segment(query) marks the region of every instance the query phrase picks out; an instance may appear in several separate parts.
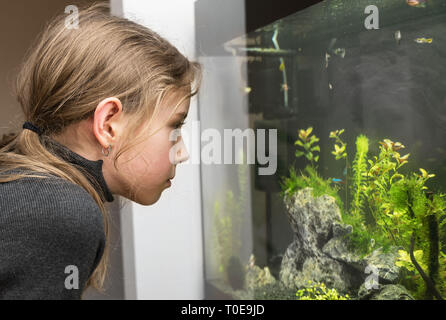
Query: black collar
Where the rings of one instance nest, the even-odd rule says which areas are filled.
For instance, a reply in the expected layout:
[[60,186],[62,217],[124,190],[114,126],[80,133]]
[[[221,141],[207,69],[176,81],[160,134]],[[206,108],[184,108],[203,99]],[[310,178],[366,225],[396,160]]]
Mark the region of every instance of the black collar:
[[[58,156],[64,160],[73,164],[79,169],[83,169],[89,173],[85,175],[92,183],[95,187],[97,185],[101,188],[98,190],[103,202],[110,202],[114,201],[114,198],[108,187],[104,178],[102,168],[103,160],[99,160],[95,161],[89,160],[74,152],[65,146],[50,138],[45,139],[44,143],[49,151]],[[90,174],[94,178],[93,182],[90,176]]]

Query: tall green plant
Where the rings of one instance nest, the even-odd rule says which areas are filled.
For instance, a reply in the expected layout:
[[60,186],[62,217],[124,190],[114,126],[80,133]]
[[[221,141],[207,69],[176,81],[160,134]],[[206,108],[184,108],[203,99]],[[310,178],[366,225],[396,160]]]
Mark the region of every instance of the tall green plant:
[[369,143],[368,138],[364,135],[359,135],[356,140],[356,153],[352,168],[353,173],[352,186],[353,198],[351,206],[351,211],[354,216],[359,217],[364,208],[365,192],[366,187],[367,171],[367,155],[369,148]]
[[369,166],[367,174],[367,186],[364,190],[367,200],[368,208],[377,226],[381,228],[392,240],[397,245],[397,241],[392,231],[392,220],[393,216],[389,198],[391,185],[400,179],[404,180],[404,175],[400,173],[400,168],[408,162],[409,153],[403,156],[398,151],[406,147],[399,142],[394,142],[388,139],[384,139],[383,141],[379,142],[380,146],[380,152],[378,157],[376,156],[368,160]]

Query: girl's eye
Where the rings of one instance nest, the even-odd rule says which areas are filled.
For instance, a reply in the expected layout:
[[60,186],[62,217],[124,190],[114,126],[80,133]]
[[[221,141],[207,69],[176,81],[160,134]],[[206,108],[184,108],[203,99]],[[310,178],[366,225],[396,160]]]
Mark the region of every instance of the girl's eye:
[[175,129],[178,129],[182,127],[185,123],[184,121],[175,125]]

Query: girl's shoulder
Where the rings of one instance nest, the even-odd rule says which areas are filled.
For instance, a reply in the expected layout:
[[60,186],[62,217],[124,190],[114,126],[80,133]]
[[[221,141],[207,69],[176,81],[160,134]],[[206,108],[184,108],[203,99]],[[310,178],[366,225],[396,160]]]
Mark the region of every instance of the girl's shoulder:
[[30,215],[35,216],[42,220],[49,219],[54,220],[77,219],[78,225],[97,226],[102,228],[102,215],[98,205],[90,194],[81,186],[60,177],[47,173],[38,173],[27,170],[22,170],[16,169],[7,173],[23,173],[28,176],[19,179],[3,183],[0,183],[0,206],[2,210],[0,218],[17,217],[29,218]]
[[[0,279],[6,280],[0,288],[0,298],[27,299],[80,299],[81,290],[97,265],[103,253],[105,242],[105,235],[102,214],[96,203],[89,193],[80,186],[64,179],[50,174],[44,174],[42,178],[29,176],[12,181],[0,183],[0,257],[3,257],[0,266]],[[64,285],[70,272],[78,278],[79,290],[69,289]]]

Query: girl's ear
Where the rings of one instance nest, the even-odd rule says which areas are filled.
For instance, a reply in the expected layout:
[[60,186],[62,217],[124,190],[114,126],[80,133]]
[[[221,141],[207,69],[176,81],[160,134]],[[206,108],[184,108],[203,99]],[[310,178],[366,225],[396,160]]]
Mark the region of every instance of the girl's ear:
[[109,145],[114,145],[117,141],[118,137],[121,136],[124,127],[124,123],[121,101],[117,98],[111,97],[105,99],[100,102],[96,108],[94,115],[93,122],[93,131],[100,145],[104,148],[108,148]]

